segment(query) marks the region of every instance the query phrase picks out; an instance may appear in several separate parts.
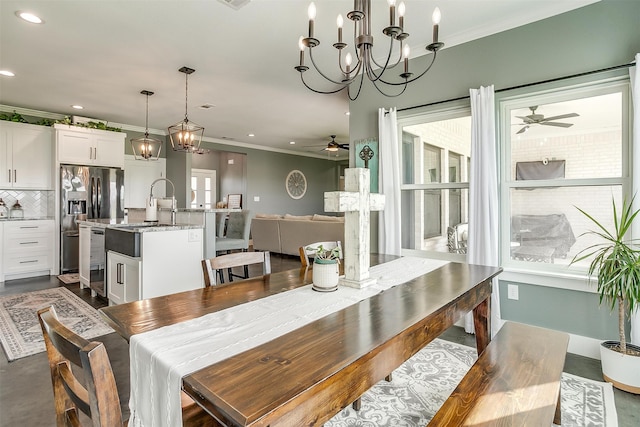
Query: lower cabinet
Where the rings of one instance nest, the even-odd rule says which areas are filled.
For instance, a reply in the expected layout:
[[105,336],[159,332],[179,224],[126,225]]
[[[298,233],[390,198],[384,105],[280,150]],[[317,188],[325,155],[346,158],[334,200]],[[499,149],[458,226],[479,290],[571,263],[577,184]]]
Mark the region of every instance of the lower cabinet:
[[4,231],[2,241],[2,264],[0,281],[18,278],[41,275],[52,274],[53,270],[54,248],[54,220],[23,220],[21,221],[8,221],[4,223]]
[[141,279],[141,262],[139,258],[133,258],[110,250],[107,255],[107,294],[110,305],[114,305],[134,301],[140,299],[139,294]]

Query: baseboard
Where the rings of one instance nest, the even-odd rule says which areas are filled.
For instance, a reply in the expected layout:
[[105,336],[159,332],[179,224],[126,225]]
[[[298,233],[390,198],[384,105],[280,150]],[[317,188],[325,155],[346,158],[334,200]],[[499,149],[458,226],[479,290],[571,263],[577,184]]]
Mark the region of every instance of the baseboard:
[[568,347],[568,352],[579,355],[595,359],[600,360],[600,345],[603,340],[596,339],[572,334],[568,334],[570,335],[570,339]]

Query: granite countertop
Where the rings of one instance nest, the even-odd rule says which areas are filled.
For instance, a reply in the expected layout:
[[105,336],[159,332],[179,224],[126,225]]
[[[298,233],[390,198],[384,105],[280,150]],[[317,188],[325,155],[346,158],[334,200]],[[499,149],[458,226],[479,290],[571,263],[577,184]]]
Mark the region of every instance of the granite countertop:
[[[239,212],[243,209],[234,208],[236,209],[222,208],[205,209],[203,208],[178,208],[176,212],[233,212],[237,211]],[[134,210],[145,211],[147,208],[125,208],[128,210]],[[158,211],[171,211],[171,208],[158,208]]]
[[54,218],[45,216],[43,217],[18,217],[20,218],[14,217],[0,217],[0,221],[15,221],[36,220],[54,220]]
[[116,219],[97,219],[77,220],[78,224],[101,228],[117,228],[124,231],[137,232],[151,232],[170,231],[190,229],[202,229],[204,225],[184,224],[169,224],[150,222],[129,223],[124,218],[120,218]]

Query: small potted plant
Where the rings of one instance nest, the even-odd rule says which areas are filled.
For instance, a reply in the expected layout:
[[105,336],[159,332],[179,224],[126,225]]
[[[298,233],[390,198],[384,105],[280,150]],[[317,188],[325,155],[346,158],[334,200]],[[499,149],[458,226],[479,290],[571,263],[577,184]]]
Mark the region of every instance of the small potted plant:
[[341,255],[341,250],[339,246],[331,249],[327,249],[321,244],[316,247],[307,246],[306,250],[315,251],[314,265],[312,271],[313,289],[317,291],[328,292],[337,290],[339,275],[339,262]]
[[601,241],[582,250],[573,258],[572,263],[592,257],[588,272],[589,280],[597,277],[597,288],[601,303],[605,300],[613,312],[618,307],[619,341],[605,341],[600,346],[602,367],[604,379],[619,389],[640,395],[640,347],[627,343],[625,333],[625,315],[631,315],[640,303],[640,254],[635,240],[624,240],[633,223],[640,210],[632,211],[633,199],[628,204],[625,199],[619,216],[614,200],[613,205],[614,226],[610,231],[584,210],[578,208],[597,228],[583,233],[599,237]]

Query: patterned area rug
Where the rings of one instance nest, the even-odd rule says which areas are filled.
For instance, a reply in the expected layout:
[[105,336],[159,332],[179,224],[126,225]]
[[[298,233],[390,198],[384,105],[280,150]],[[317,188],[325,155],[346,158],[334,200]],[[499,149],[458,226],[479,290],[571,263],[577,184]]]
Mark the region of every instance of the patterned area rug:
[[57,278],[63,282],[63,283],[68,284],[78,283],[80,280],[79,274],[77,273],[67,273],[69,274],[58,275]]
[[[381,381],[362,396],[362,406],[358,413],[349,406],[323,425],[327,427],[370,427],[393,426],[411,427],[416,426],[424,427],[430,420],[454,389],[476,359],[476,349],[443,340],[436,339],[394,372],[392,382]],[[618,427],[612,386],[608,383],[594,381],[564,373],[562,379],[562,426],[569,427],[597,426]]]
[[114,332],[102,319],[96,310],[66,288],[59,287],[50,289],[0,297],[0,341],[9,361],[14,360],[45,351],[44,341],[40,325],[37,318],[37,311],[42,308],[54,305],[61,322],[83,337],[88,339]]

